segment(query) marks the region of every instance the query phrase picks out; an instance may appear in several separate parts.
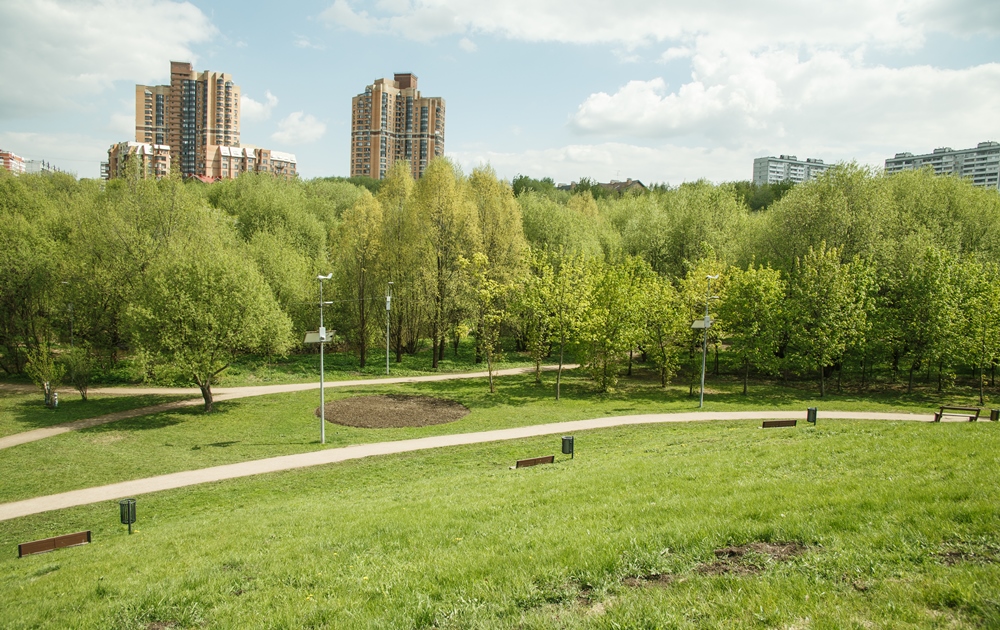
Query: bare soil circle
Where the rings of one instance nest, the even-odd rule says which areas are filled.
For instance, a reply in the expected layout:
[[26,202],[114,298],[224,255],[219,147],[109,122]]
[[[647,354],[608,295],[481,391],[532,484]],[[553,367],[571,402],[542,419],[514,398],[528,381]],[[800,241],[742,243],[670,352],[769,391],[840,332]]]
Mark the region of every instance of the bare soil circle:
[[[448,423],[458,420],[470,413],[469,409],[460,403],[450,400],[433,397],[395,394],[350,397],[329,402],[325,406],[325,416],[327,421],[341,425],[362,428],[393,428],[420,427]],[[320,417],[320,407],[315,410],[315,416]]]

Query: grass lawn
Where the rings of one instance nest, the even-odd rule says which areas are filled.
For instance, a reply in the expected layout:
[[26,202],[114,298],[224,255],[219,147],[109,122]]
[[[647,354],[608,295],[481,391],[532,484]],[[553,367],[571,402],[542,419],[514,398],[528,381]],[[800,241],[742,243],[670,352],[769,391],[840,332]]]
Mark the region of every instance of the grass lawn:
[[[417,428],[391,429],[364,429],[327,424],[327,446],[319,445],[319,421],[313,414],[318,405],[318,391],[250,398],[216,403],[216,412],[207,415],[194,408],[125,420],[6,449],[0,458],[0,503],[42,495],[179,471],[340,446],[608,416],[697,410],[697,398],[688,397],[686,387],[661,389],[649,375],[622,381],[615,394],[596,394],[590,381],[576,373],[565,378],[562,401],[553,400],[553,375],[545,375],[545,386],[535,386],[532,375],[500,378],[498,392],[490,395],[484,379],[328,390],[327,400],[376,392],[402,392],[439,396],[459,401],[471,409],[470,415],[453,423]],[[929,412],[933,403],[919,395],[907,397],[889,394],[829,396],[820,402],[810,389],[774,385],[758,386],[743,397],[738,382],[715,384],[706,399],[706,410],[799,409],[817,405],[822,409]]]
[[[1000,626],[1000,487],[994,479],[1000,460],[1000,425],[980,422],[951,424],[821,421],[819,426],[761,431],[756,423],[730,422],[638,426],[578,433],[576,459],[559,456],[556,465],[509,471],[516,458],[558,452],[558,436],[389,456],[139,496],[137,533],[127,536],[114,501],[0,523],[0,628],[975,628]],[[15,543],[85,529],[93,529],[93,544],[17,560]],[[714,551],[760,541],[794,544],[799,553],[780,560],[756,550],[736,559],[720,557]],[[578,400],[576,414],[591,410]]]
[[81,419],[87,418],[154,405],[185,398],[176,396],[156,395],[126,396],[105,396],[93,395],[85,402],[77,395],[65,395],[60,398],[58,410],[45,408],[42,393],[25,394],[0,391],[0,437]]

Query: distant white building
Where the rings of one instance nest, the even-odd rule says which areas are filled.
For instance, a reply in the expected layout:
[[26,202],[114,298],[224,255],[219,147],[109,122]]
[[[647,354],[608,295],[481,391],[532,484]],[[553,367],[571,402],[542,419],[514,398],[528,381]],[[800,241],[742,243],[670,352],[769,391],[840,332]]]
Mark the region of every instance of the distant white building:
[[974,148],[957,150],[947,147],[934,149],[930,154],[914,155],[908,152],[898,153],[892,158],[885,160],[885,174],[892,174],[931,166],[937,175],[954,175],[971,179],[974,186],[996,189],[1000,188],[1000,142],[988,141],[981,142]]
[[779,183],[787,181],[799,183],[813,179],[833,165],[824,164],[823,160],[812,158],[800,161],[795,155],[780,155],[780,157],[773,156],[756,158],[753,165],[753,182],[758,185]]
[[25,162],[22,157],[11,152],[0,149],[0,167],[1,167],[11,172],[15,175],[19,175],[25,173]]

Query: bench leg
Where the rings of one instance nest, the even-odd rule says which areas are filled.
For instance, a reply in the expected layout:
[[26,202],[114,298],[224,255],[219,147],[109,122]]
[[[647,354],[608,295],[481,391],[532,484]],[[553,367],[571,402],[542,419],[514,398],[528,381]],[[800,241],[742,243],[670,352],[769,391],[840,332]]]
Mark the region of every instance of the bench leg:
[[935,412],[934,417],[934,422],[940,422],[941,418],[941,413],[937,412]]

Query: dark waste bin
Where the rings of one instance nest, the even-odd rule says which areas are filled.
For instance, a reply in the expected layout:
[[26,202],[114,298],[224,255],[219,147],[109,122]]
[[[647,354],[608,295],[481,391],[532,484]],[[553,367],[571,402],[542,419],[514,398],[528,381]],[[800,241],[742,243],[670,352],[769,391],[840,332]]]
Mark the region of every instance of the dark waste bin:
[[995,422],[1000,421],[1000,409],[991,409],[990,412],[990,420]]
[[807,409],[807,422],[811,423],[815,425],[817,421],[817,407],[811,407]]
[[132,525],[136,520],[136,500],[133,498],[128,498],[119,501],[120,511],[120,518],[121,524],[126,524],[130,535],[132,532]]
[[574,436],[562,436],[562,454],[569,454],[575,458],[574,449]]

